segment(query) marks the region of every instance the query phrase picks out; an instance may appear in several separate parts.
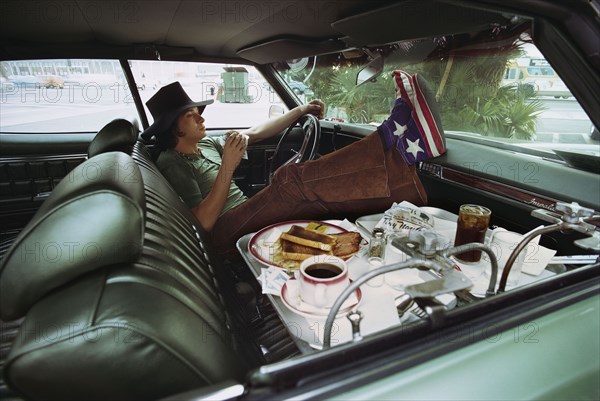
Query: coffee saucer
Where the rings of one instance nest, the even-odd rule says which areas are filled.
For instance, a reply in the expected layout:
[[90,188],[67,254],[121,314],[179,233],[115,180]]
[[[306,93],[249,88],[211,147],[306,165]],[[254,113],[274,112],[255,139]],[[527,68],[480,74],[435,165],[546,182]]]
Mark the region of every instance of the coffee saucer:
[[[306,318],[316,320],[325,320],[327,317],[331,308],[325,307],[317,307],[302,301],[300,294],[299,282],[295,279],[291,278],[282,286],[281,293],[281,300],[288,309],[297,314]],[[342,305],[336,317],[338,318],[346,314],[359,305],[362,299],[362,292],[359,287],[353,295],[349,296],[347,300]]]

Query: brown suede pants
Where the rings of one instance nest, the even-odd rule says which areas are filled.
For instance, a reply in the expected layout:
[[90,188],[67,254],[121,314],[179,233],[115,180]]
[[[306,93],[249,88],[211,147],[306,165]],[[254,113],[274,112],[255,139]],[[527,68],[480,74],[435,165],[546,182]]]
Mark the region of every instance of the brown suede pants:
[[408,201],[416,205],[423,205],[427,203],[427,195],[417,175],[415,166],[408,166],[395,149],[384,151],[379,134],[375,132],[365,138],[316,160],[298,164],[285,166],[277,171],[270,185],[241,205],[227,212],[220,217],[211,233],[214,245],[220,254],[231,256],[231,252],[235,252],[235,243],[243,235],[260,230],[266,226],[287,220],[304,219],[323,219],[381,213],[388,209],[394,202]]

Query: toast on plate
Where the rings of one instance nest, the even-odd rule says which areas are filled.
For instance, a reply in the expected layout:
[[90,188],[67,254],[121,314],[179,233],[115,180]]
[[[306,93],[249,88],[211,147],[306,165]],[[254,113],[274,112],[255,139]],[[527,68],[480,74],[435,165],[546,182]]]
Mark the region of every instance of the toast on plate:
[[316,232],[311,230],[308,230],[301,226],[293,225],[287,232],[282,234],[280,238],[296,244],[318,249],[325,251],[332,251],[336,241],[333,236]]
[[325,251],[319,247],[308,246],[289,241],[282,235],[280,240],[281,246],[281,256],[285,259],[300,261],[302,261],[312,256],[330,254],[344,259],[348,259],[358,252],[360,248],[361,236],[358,232],[342,232],[344,233],[332,234],[327,234],[335,240],[331,251]]

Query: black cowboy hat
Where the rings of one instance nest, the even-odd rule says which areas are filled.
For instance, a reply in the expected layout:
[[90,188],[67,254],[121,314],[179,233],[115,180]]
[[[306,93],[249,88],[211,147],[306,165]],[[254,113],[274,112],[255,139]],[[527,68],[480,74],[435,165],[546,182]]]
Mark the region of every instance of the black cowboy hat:
[[182,112],[191,107],[197,107],[201,115],[206,106],[213,103],[213,99],[197,102],[192,101],[182,87],[177,81],[163,87],[145,103],[154,118],[153,124],[142,133],[142,139],[149,140],[154,136],[158,136],[168,130],[175,120]]

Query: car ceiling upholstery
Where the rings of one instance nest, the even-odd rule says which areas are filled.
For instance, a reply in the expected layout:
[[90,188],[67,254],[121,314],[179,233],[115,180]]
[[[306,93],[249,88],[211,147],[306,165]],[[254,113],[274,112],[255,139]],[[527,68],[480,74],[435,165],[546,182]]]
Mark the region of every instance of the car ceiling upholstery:
[[[323,53],[359,46],[381,44],[402,39],[414,39],[432,32],[442,34],[463,32],[490,24],[508,21],[505,15],[479,10],[469,10],[447,1],[419,0],[394,1],[390,0],[311,0],[307,1],[289,0],[280,1],[116,0],[103,1],[93,0],[3,0],[0,4],[2,45],[0,51],[2,59],[35,57],[43,58],[90,56],[103,57],[156,58],[157,50],[164,59],[196,59],[209,56],[214,59],[249,61],[259,64],[308,55],[316,51]],[[394,21],[392,15],[407,15],[403,21]]]

